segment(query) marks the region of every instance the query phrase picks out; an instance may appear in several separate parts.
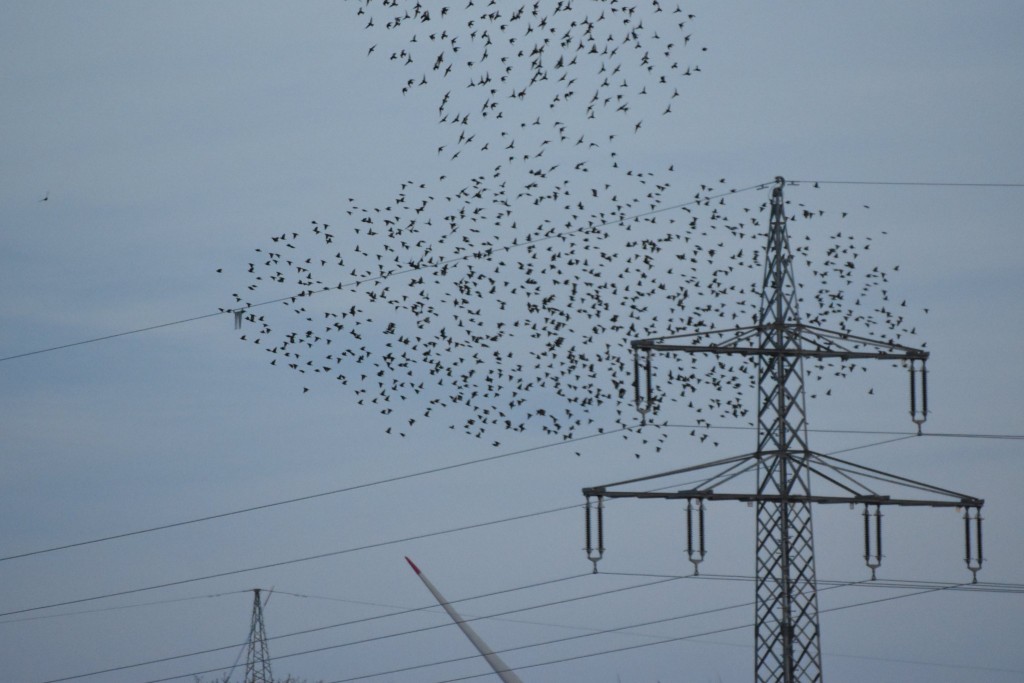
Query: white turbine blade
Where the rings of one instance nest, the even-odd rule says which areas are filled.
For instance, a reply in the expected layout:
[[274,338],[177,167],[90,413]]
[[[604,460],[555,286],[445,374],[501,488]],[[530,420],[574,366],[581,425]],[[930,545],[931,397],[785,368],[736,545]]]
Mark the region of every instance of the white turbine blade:
[[523,683],[520,679],[497,654],[496,655],[445,599],[436,588],[413,562],[410,558],[406,557],[407,561],[430,592],[485,659],[499,677],[505,683]]

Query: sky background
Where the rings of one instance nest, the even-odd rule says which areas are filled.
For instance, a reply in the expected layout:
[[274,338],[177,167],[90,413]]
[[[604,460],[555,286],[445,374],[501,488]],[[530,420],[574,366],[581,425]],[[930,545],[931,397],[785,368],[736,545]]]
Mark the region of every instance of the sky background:
[[[0,260],[0,431],[5,436],[0,482],[0,557],[12,556],[309,496],[308,500],[100,543],[0,561],[0,656],[6,681],[47,682],[219,647],[217,652],[74,679],[119,682],[219,676],[231,668],[248,633],[253,588],[275,589],[264,613],[275,675],[315,680],[447,681],[488,671],[474,658],[395,674],[388,671],[473,655],[469,644],[437,608],[384,617],[433,603],[402,557],[411,556],[450,600],[488,595],[457,605],[496,651],[527,681],[732,681],[752,678],[754,514],[744,506],[719,503],[709,508],[707,575],[647,585],[659,576],[688,576],[679,505],[629,500],[608,506],[603,574],[592,576],[584,552],[580,488],[752,451],[753,432],[718,428],[706,443],[675,432],[660,452],[593,429],[567,445],[537,429],[480,440],[451,429],[445,415],[404,437],[385,433],[390,419],[358,405],[349,387],[271,367],[263,351],[241,340],[225,310],[248,284],[253,250],[317,220],[344,228],[351,197],[368,207],[387,201],[405,180],[481,172],[468,153],[456,169],[435,152],[450,133],[435,122],[436,90],[403,95],[404,71],[366,52],[388,36],[368,33],[357,2],[8,2],[0,4]],[[1024,183],[1024,85],[1020,2],[867,2],[838,7],[807,3],[686,3],[697,76],[688,80],[670,118],[651,111],[641,132],[622,129],[622,161],[675,170],[665,204],[686,203],[709,178],[740,189],[784,177],[805,181],[865,181],[865,185],[801,183],[786,189],[787,199],[829,209],[821,220],[791,225],[794,238],[826,239],[840,209],[853,211],[840,228],[877,239],[869,256],[900,267],[890,291],[911,302],[909,316],[929,351],[929,417],[923,437],[875,445],[911,431],[904,374],[882,364],[862,377],[829,384],[835,397],[808,405],[813,448],[985,499],[985,591],[942,591],[829,584],[864,580],[859,510],[815,509],[824,674],[829,681],[1018,681],[1024,674],[1020,637],[1024,552],[1021,440],[948,435],[1022,435],[1022,188],[887,185],[883,182],[991,184]],[[884,580],[966,583],[961,520],[950,510],[891,509],[885,519]],[[41,353],[33,352],[153,326],[157,329]],[[606,629],[625,629],[544,646],[532,645]],[[345,291],[322,295],[341,309],[351,304]],[[667,419],[688,425],[694,418],[678,405]],[[627,626],[718,610],[632,629]]]

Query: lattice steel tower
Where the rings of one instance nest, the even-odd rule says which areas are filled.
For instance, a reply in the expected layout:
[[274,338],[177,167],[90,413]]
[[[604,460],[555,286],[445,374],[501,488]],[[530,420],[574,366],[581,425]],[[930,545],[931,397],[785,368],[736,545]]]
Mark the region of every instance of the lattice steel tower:
[[[586,551],[595,568],[604,554],[603,505],[604,498],[686,499],[687,553],[695,572],[705,555],[704,517],[707,500],[734,500],[756,505],[755,620],[754,669],[757,683],[822,682],[822,669],[811,508],[813,503],[864,505],[864,558],[873,576],[881,561],[881,505],[964,507],[967,567],[975,574],[981,567],[981,500],[811,451],[808,444],[803,368],[804,359],[884,359],[902,362],[910,371],[910,413],[920,432],[927,410],[925,362],[928,352],[801,323],[785,216],[784,180],[779,176],[773,189],[760,310],[756,325],[633,341],[636,405],[644,413],[653,408],[651,355],[655,352],[732,354],[757,358],[757,448],[755,452],[659,474],[583,489],[586,500]],[[696,487],[684,490],[626,491],[620,487],[686,473],[702,476]],[[879,482],[917,493],[923,492],[939,498],[884,495],[875,489]],[[592,516],[596,508],[597,546],[592,546]],[[744,474],[757,488],[741,490]],[[825,489],[812,496],[811,481]]]
[[261,589],[253,589],[254,597],[250,633],[248,644],[246,662],[245,683],[273,683],[268,646],[263,617],[263,604],[261,600]]

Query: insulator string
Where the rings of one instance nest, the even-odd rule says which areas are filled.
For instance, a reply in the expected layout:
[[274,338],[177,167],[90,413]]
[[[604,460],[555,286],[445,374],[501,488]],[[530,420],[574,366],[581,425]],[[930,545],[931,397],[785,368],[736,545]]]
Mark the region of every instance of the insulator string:
[[980,508],[976,508],[976,521],[977,543],[977,561],[979,569],[983,560],[982,533],[982,520],[980,510]]
[[[911,359],[909,366],[910,390],[910,409],[912,420],[918,427],[918,435],[922,435],[922,425],[926,421],[928,412],[927,405],[927,374],[924,360],[920,360],[919,379],[917,377],[918,370],[917,365],[918,361]],[[920,407],[918,399],[918,384],[920,381]]]
[[975,512],[974,520],[975,524],[975,542],[972,548],[971,517],[971,507],[966,507],[964,512],[965,530],[965,561],[973,576],[973,583],[977,583],[977,573],[981,568],[983,559],[982,548],[981,508],[979,506],[974,508]]
[[915,372],[915,365],[912,360],[909,365],[910,395],[910,412],[912,420],[916,421],[917,415],[916,383]]
[[692,529],[692,504],[691,499],[687,499],[686,516],[687,549],[688,557],[692,558],[693,554]]
[[881,566],[882,552],[882,542],[881,515],[880,505],[875,505],[874,543],[872,548],[870,516],[872,515],[869,509],[869,505],[865,503],[863,512],[864,524],[864,557],[866,565],[871,571],[871,580],[876,580],[876,570]]
[[652,375],[651,352],[648,348],[646,352],[646,411],[651,409],[653,400],[652,393]]
[[864,558],[866,563],[870,566],[870,526],[868,506],[865,504],[863,512],[864,526],[863,539],[864,537]]
[[965,534],[965,561],[970,568],[971,563],[971,539],[970,520],[969,516],[970,512],[970,508],[965,508],[964,516]]
[[700,556],[703,561],[705,554],[705,536],[704,513],[704,507],[703,502],[698,502],[699,533]]
[[639,350],[634,348],[634,357],[633,361],[634,369],[634,402],[638,411],[643,412],[641,407],[640,384],[639,354]]
[[585,548],[588,558],[592,556],[592,545],[591,522],[591,496],[586,496],[585,513]]
[[596,552],[592,545],[592,509],[591,496],[586,496],[585,513],[585,528],[586,548],[587,558],[593,563],[593,573],[598,573],[597,566],[598,561],[602,559],[604,550],[603,533],[603,496],[597,495],[597,531],[598,543]]
[[927,369],[923,360],[921,367],[922,399],[922,422],[926,418],[928,413],[927,394]]
[[[694,565],[694,576],[699,576],[699,565],[703,560],[706,553],[705,548],[704,519],[704,506],[702,501],[698,499],[695,504],[691,498],[687,498],[686,519],[687,553],[689,561]],[[693,538],[693,513],[694,505],[695,505],[698,512],[698,548],[694,549]]]
[[585,508],[585,523],[586,551],[588,559],[593,563],[593,573],[598,573],[597,568],[598,561],[602,559],[604,550],[603,533],[603,496],[597,495],[597,547],[595,552],[592,543],[592,509],[591,496],[587,496]]
[[883,554],[882,553],[882,516],[879,505],[876,505],[876,562],[880,565]]

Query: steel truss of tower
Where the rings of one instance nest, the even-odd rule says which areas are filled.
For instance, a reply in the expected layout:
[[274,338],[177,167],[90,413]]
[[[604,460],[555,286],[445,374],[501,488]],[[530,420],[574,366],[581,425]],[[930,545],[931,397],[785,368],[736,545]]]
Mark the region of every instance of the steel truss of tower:
[[[980,499],[812,451],[808,445],[803,372],[804,359],[864,360],[875,359],[901,362],[910,369],[910,414],[920,433],[927,411],[926,351],[801,323],[784,207],[784,179],[779,176],[773,189],[760,310],[756,325],[631,341],[634,357],[636,403],[644,415],[656,405],[651,386],[652,354],[670,352],[750,356],[757,359],[757,448],[754,452],[653,475],[582,489],[586,500],[586,551],[595,568],[604,553],[603,510],[605,498],[673,499],[686,500],[687,552],[696,572],[705,555],[704,516],[707,501],[730,500],[756,505],[755,622],[754,670],[757,683],[823,681],[812,521],[812,504],[863,505],[865,561],[874,579],[881,557],[881,506],[955,507],[964,509],[967,566],[976,577],[982,561]],[[683,490],[633,489],[629,487],[679,475],[698,478],[696,485]],[[596,511],[597,543],[594,547],[591,529]],[[744,481],[755,481],[752,491]]]
[[254,597],[250,633],[247,652],[245,678],[244,683],[273,683],[269,650],[263,617],[263,604],[261,600],[261,589],[253,589]]

